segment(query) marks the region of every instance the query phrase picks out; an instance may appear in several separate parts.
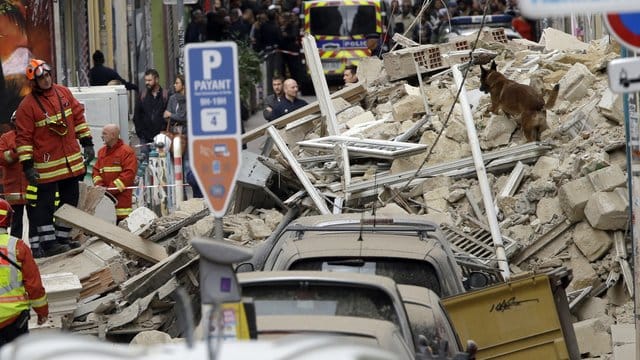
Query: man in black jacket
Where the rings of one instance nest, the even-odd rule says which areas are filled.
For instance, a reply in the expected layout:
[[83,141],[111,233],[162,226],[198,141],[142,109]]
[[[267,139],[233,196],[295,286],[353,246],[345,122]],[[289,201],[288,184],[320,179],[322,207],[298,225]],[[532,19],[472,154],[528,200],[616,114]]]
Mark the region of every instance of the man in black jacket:
[[111,81],[116,80],[123,84],[127,90],[138,90],[138,87],[136,85],[126,81],[114,70],[108,67],[104,66],[105,59],[104,55],[100,50],[96,50],[92,56],[94,67],[90,69],[89,74],[89,84],[92,86],[100,86],[107,85]]
[[[141,144],[147,144],[153,142],[153,138],[161,132],[166,126],[164,115],[168,100],[168,92],[159,86],[159,75],[156,69],[147,69],[144,76],[146,90],[137,97],[135,107],[133,120],[136,132]],[[146,147],[142,147],[144,152],[148,151]]]
[[273,111],[273,119],[276,119],[280,117],[304,106],[308,104],[306,101],[297,97],[298,93],[298,86],[296,80],[290,78],[284,81],[284,96],[281,100],[276,106]]

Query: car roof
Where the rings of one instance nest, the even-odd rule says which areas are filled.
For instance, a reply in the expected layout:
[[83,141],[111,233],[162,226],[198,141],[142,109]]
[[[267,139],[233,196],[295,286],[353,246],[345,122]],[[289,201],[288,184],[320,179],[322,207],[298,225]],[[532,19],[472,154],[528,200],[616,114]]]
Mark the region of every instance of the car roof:
[[399,222],[405,222],[410,221],[419,224],[437,226],[438,222],[437,221],[438,217],[433,217],[429,215],[413,215],[409,214],[395,215],[382,215],[380,216],[364,215],[360,213],[344,213],[342,214],[332,214],[308,216],[301,217],[291,222],[289,226],[297,224],[312,226],[328,226],[343,223],[360,223],[361,219],[370,220],[377,219],[381,225],[390,219]]
[[[436,233],[441,234],[438,225],[427,217],[416,215],[380,216],[375,217],[352,213],[302,217],[294,221],[286,228],[284,232],[303,231],[304,235],[301,240],[297,239],[293,240],[301,258],[322,256],[326,253],[330,255],[335,255],[335,250],[339,249],[344,256],[352,256],[356,255],[412,258],[422,260],[428,254],[438,249],[444,236],[440,237]],[[408,229],[405,236],[400,236],[396,233],[386,233],[382,230],[395,230]],[[429,234],[427,240],[422,239],[415,234],[420,231]],[[345,236],[347,227],[353,229]],[[398,247],[398,241],[402,241],[402,246]],[[363,219],[365,224],[361,225]]]
[[331,335],[345,337],[351,342],[355,342],[363,344],[374,344],[385,350],[397,352],[397,346],[392,334],[396,333],[399,338],[402,338],[400,331],[393,323],[383,320],[343,316],[316,316],[284,315],[264,315],[262,316],[257,316],[257,322],[258,338],[266,333],[278,333],[285,335],[293,333],[300,334],[305,334]]
[[271,271],[249,272],[237,273],[237,278],[239,283],[244,285],[268,282],[275,282],[298,281],[302,280],[324,282],[332,282],[348,284],[356,284],[369,287],[382,289],[388,293],[395,294],[398,292],[396,283],[391,279],[387,277],[378,275],[343,272],[335,272],[313,271],[300,270],[298,271]]

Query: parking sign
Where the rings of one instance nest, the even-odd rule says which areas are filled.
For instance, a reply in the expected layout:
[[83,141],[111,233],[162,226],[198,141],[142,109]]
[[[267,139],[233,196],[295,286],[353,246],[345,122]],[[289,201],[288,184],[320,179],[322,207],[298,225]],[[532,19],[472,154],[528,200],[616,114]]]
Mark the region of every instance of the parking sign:
[[241,136],[239,84],[237,57],[237,45],[233,42],[209,42],[205,43],[188,44],[185,48],[185,71],[190,160],[190,164],[202,191],[215,217],[222,217],[226,211],[233,191],[240,166]]

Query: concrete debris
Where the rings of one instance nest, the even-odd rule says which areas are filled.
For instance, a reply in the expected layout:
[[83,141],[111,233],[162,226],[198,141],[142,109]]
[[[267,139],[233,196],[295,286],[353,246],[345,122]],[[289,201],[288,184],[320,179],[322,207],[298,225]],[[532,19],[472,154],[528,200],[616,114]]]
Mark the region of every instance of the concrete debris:
[[[567,266],[574,274],[567,291],[591,289],[574,309],[580,322],[575,324],[581,352],[592,357],[625,350],[607,332],[612,321],[618,324],[633,322],[633,306],[624,282],[628,268],[627,255],[620,252],[629,242],[622,231],[628,227],[627,174],[621,97],[609,92],[605,64],[618,56],[618,48],[603,40],[586,44],[569,35],[547,28],[540,44],[492,39],[491,33],[483,34],[479,47],[489,51],[486,60],[495,59],[499,70],[512,80],[533,86],[547,96],[555,84],[560,84],[559,99],[547,113],[548,130],[541,133],[541,142],[526,143],[518,120],[502,114],[487,116],[490,96],[479,91],[480,67],[471,65],[465,84],[481,143],[482,154],[502,232],[512,249],[508,255],[514,273]],[[317,101],[242,135],[244,143],[265,135],[274,138],[275,148],[267,155],[243,156],[243,167],[251,167],[236,191],[233,209],[223,219],[223,232],[226,240],[253,247],[271,235],[288,211],[300,209],[300,216],[356,210],[380,215],[408,213],[435,216],[444,220],[453,240],[490,243],[482,199],[460,106],[456,102],[456,86],[447,68],[462,57],[451,54],[439,65],[421,64],[422,88],[418,87],[415,66],[389,70],[378,58],[363,59],[358,66],[358,83],[331,94],[341,135],[358,138],[358,148],[336,151],[336,146],[299,146],[302,141],[322,143],[328,135]],[[130,333],[159,329],[174,337],[180,334],[172,307],[163,307],[177,283],[188,287],[190,294],[197,294],[197,256],[188,241],[195,236],[213,237],[215,223],[202,200],[193,199],[181,204],[175,213],[156,219],[143,209],[136,210],[123,229],[64,208],[55,214],[103,241],[100,245],[87,245],[72,256],[83,268],[73,269],[68,257],[54,257],[58,265],[43,264],[44,274],[71,271],[79,276],[83,295],[70,330],[90,334]],[[427,149],[407,157],[372,157],[365,154],[391,152],[389,143],[397,147],[407,143],[425,145]],[[406,62],[411,51],[450,53],[445,45],[402,50],[387,56],[387,62]],[[93,257],[94,247],[110,246],[108,260],[85,265]],[[90,287],[94,279],[100,285]]]

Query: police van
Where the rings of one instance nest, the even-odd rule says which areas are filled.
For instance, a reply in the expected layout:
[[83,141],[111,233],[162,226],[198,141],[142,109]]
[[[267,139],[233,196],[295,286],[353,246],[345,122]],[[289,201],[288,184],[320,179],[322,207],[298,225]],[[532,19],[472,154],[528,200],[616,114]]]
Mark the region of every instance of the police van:
[[312,35],[315,39],[324,71],[329,81],[342,79],[342,74],[346,66],[350,64],[358,65],[360,58],[371,56],[366,44],[366,35],[375,33],[383,35],[384,27],[383,18],[384,14],[382,0],[351,0],[347,1],[304,1],[304,32]]

